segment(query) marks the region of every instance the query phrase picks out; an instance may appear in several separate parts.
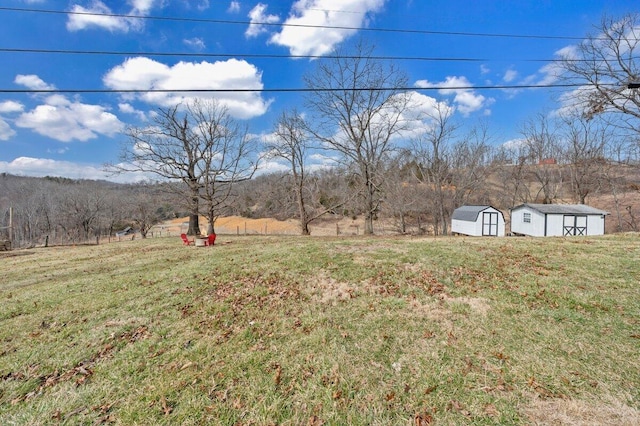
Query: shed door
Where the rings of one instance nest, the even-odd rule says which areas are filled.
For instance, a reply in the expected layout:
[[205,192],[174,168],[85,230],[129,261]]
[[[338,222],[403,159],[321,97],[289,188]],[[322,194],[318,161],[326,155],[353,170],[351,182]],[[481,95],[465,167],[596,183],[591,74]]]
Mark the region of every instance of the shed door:
[[482,236],[498,236],[498,212],[483,212],[482,227]]
[[564,215],[563,220],[563,232],[564,236],[587,235],[587,216],[581,215]]

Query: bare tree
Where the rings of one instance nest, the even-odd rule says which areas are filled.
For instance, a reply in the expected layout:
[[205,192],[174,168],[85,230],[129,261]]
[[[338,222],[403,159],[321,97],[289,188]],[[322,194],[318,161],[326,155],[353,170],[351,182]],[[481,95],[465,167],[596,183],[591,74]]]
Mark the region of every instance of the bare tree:
[[407,149],[391,159],[387,164],[386,176],[383,183],[384,197],[385,202],[383,206],[383,211],[393,218],[396,230],[402,234],[408,233],[412,224],[411,220],[419,215],[424,195],[420,189],[420,182],[417,178],[414,169],[416,164],[412,155]]
[[313,92],[307,99],[307,104],[316,116],[317,120],[313,125],[313,134],[330,148],[338,152],[346,162],[353,163],[358,172],[365,216],[365,234],[373,234],[373,222],[377,215],[381,200],[380,186],[383,178],[383,159],[392,149],[392,138],[402,131],[405,123],[401,119],[409,100],[409,95],[401,90],[408,85],[406,74],[392,65],[386,65],[372,57],[372,48],[359,43],[351,56],[339,52],[330,60],[319,62],[315,71],[305,77],[306,86]]
[[274,131],[275,139],[272,143],[268,144],[267,148],[271,155],[283,159],[287,162],[292,175],[292,188],[295,196],[302,235],[310,235],[309,229],[310,217],[306,207],[304,194],[306,179],[306,171],[305,167],[307,158],[307,153],[309,146],[309,136],[306,132],[306,125],[303,118],[295,110],[290,113],[283,112],[276,123]]
[[550,121],[544,114],[540,113],[535,117],[526,121],[522,128],[521,133],[525,140],[527,151],[527,158],[530,164],[529,169],[531,174],[538,185],[538,191],[535,199],[539,199],[544,204],[550,204],[556,199],[560,191],[562,184],[562,169],[557,163],[560,156],[560,152],[557,131]]
[[493,161],[494,166],[493,169],[497,171],[497,175],[499,179],[499,187],[501,190],[501,207],[510,208],[518,204],[530,201],[531,195],[527,179],[527,164],[526,147],[524,143],[520,141],[514,141],[514,145],[500,148]]
[[425,191],[425,198],[429,201],[431,213],[434,223],[434,231],[435,235],[448,233],[448,216],[447,212],[448,188],[450,184],[452,146],[454,135],[459,126],[453,122],[454,109],[443,103],[437,103],[426,118],[429,124],[425,132],[417,139],[413,141],[413,150],[416,160],[418,177],[423,182]]
[[142,238],[146,238],[149,230],[155,225],[161,221],[158,212],[158,200],[159,198],[157,194],[159,187],[152,185],[146,184],[144,185],[139,185],[132,189],[132,193],[127,198],[128,210],[127,215],[138,230]]
[[585,203],[587,196],[599,190],[603,182],[604,169],[608,161],[605,157],[605,147],[611,135],[606,125],[601,125],[601,121],[587,120],[579,115],[565,116],[563,120],[564,144],[564,155],[570,175],[571,190],[575,201],[581,204]]
[[208,234],[215,234],[215,221],[227,206],[232,197],[234,188],[237,183],[251,179],[258,166],[258,159],[256,150],[255,141],[248,133],[248,128],[237,123],[229,114],[227,108],[211,101],[196,101],[187,107],[188,112],[198,124],[193,131],[201,142],[199,163],[203,171],[202,176],[202,186],[200,194],[202,202],[201,209],[208,221]]
[[300,222],[301,235],[310,235],[309,225],[314,221],[343,204],[343,200],[336,200],[335,204],[324,206],[317,201],[314,185],[318,180],[307,171],[308,152],[312,147],[310,143],[312,135],[307,131],[308,127],[301,115],[295,110],[289,113],[284,111],[275,125],[274,133],[275,139],[266,146],[270,155],[283,159],[287,162],[291,175],[291,188],[297,209],[297,215]]
[[230,194],[231,185],[238,180],[250,177],[256,165],[250,160],[248,139],[246,130],[242,131],[229,116],[227,109],[214,100],[195,100],[185,105],[177,105],[166,109],[160,108],[152,126],[142,128],[132,127],[126,131],[130,142],[122,151],[120,164],[108,167],[118,172],[142,172],[156,175],[163,181],[172,181],[179,184],[166,186],[179,192],[186,191],[186,206],[189,212],[189,222],[188,235],[200,234],[199,217],[201,210],[200,200],[204,200],[205,210],[212,226],[217,210]]
[[620,119],[615,122],[636,134],[640,133],[640,95],[637,89],[629,88],[629,83],[640,83],[640,13],[631,13],[619,19],[604,17],[594,33],[587,36],[585,40],[567,53],[561,65],[565,72],[564,77],[570,81],[584,85],[583,89],[572,94],[574,103],[583,110],[586,118],[609,113]]

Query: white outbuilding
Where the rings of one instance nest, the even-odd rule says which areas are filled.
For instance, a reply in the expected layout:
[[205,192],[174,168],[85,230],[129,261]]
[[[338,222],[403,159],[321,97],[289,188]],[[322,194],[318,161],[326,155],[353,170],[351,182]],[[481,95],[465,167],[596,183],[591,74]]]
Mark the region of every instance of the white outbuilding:
[[485,205],[480,206],[470,205],[466,205],[455,209],[452,215],[451,231],[454,233],[472,236],[505,236],[505,221],[502,212],[491,206]]
[[525,203],[511,209],[511,233],[530,236],[554,236],[603,235],[605,231],[605,216],[610,213],[586,205],[576,204],[535,204]]

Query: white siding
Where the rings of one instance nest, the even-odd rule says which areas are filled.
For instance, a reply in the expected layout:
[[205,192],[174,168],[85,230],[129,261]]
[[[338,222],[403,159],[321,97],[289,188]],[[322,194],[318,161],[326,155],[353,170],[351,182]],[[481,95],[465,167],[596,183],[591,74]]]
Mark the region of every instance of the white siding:
[[477,233],[477,222],[472,222],[460,220],[455,220],[455,218],[452,222],[452,232],[465,235],[472,235],[470,236],[482,235]]
[[564,220],[564,215],[560,214],[547,214],[547,231],[546,236],[564,236],[563,228]]
[[[522,207],[511,212],[511,232],[514,233],[531,236],[544,236],[545,228],[545,221],[544,214],[528,208]],[[531,216],[530,222],[524,222],[524,213],[529,213]]]
[[589,215],[587,219],[587,235],[604,235],[605,231],[605,220],[604,216],[600,215]]
[[495,208],[490,207],[481,211],[478,215],[476,221],[468,221],[453,219],[451,227],[452,232],[455,233],[472,236],[483,236],[483,213],[488,212],[497,213],[498,218],[497,229],[497,236],[505,236],[505,222],[503,214]]

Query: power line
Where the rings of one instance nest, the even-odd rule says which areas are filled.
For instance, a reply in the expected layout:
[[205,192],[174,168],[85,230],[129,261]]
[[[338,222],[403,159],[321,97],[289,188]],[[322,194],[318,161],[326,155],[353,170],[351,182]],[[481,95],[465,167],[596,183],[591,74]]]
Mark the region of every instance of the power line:
[[[308,88],[247,88],[225,89],[191,89],[187,88],[181,89],[0,89],[0,93],[9,94],[47,94],[70,93],[80,94],[85,93],[249,93],[254,92],[277,93],[329,92],[354,91],[422,91],[445,90],[497,90],[520,89],[555,88],[571,88],[584,87],[586,84],[570,83],[565,84],[521,85],[467,86],[443,86],[421,87],[373,87],[351,88],[326,88],[322,89]],[[614,86],[614,84],[603,84],[601,85]]]
[[341,30],[414,34],[477,37],[508,38],[562,40],[583,40],[585,37],[523,34],[493,33],[444,31],[409,29],[394,28],[360,27],[320,25],[264,22],[255,22],[243,20],[229,20],[181,17],[166,17],[150,15],[146,16],[126,14],[107,13],[103,13],[83,11],[66,11],[46,9],[15,8],[13,7],[0,7],[0,11],[53,14],[66,15],[93,16],[117,18],[182,22],[223,24],[232,25],[256,25],[278,27],[333,29]]
[[[199,57],[228,58],[236,58],[281,59],[362,59],[362,56],[344,55],[293,55],[287,54],[219,53],[185,52],[157,52],[135,51],[113,51],[91,50],[54,49],[14,48],[0,48],[0,52],[11,53],[42,54],[62,54],[85,55],[138,56],[152,56],[171,57],[176,56]],[[545,63],[554,62],[583,62],[588,61],[583,59],[508,59],[502,58],[498,59],[480,58],[450,57],[393,56],[367,56],[367,59],[380,60],[424,61],[445,62],[494,62],[498,61],[509,62],[541,62]]]

